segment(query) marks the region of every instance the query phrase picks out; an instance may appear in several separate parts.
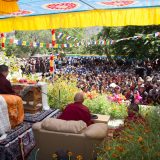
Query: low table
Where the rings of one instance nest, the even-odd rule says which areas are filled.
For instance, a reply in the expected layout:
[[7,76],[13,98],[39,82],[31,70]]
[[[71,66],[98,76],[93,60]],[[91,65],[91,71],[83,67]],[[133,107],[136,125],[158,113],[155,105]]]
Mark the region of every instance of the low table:
[[109,119],[110,121],[110,116],[108,115],[95,114],[93,114],[98,116],[98,118],[97,119],[93,119],[93,122],[96,123],[104,123],[108,124]]

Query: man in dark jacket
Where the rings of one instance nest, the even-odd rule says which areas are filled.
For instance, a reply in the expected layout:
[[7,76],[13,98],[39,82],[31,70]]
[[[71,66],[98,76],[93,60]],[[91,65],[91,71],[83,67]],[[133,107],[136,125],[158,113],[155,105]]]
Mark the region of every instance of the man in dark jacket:
[[10,81],[9,82],[6,78],[8,74],[9,71],[8,66],[4,65],[0,65],[0,94],[15,94],[14,90],[12,88]]

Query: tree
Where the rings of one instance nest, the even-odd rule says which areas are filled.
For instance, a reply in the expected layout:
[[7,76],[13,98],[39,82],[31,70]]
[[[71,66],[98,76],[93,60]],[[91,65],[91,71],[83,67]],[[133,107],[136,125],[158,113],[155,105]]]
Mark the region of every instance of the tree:
[[[160,53],[160,48],[159,50],[160,44],[160,39],[153,37],[149,38],[143,37],[142,38],[135,40],[133,39],[122,41],[119,42],[111,45],[106,45],[104,48],[105,54],[109,56],[110,55],[114,54],[115,55],[126,55],[132,58],[143,58],[147,57],[152,58],[159,57]],[[134,37],[132,36],[143,34],[153,34],[159,31],[160,31],[160,26],[127,26],[125,27],[104,27],[101,32],[97,35],[97,39],[101,39],[100,38],[107,40],[112,40],[110,39],[117,40],[123,38]]]

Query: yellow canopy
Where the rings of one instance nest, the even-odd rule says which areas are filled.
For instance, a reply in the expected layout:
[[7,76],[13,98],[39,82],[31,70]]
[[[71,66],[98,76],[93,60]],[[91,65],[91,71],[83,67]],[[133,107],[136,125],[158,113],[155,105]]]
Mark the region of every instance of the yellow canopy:
[[[149,4],[143,0],[118,0],[120,1],[112,0],[103,0],[106,2],[101,2],[101,0],[86,0],[87,4],[77,0],[79,2],[62,2],[58,0],[55,0],[56,3],[49,3],[52,0],[38,0],[40,1],[32,0],[19,0],[20,11],[9,15],[0,15],[0,32],[9,32],[15,30],[37,30],[48,29],[67,28],[80,27],[103,26],[115,26],[138,25],[156,25],[160,24],[160,6],[159,8],[160,1],[156,0],[157,5],[150,5],[152,0],[147,0],[151,2]],[[121,4],[124,7],[120,7]],[[94,7],[99,6],[96,8]],[[43,4],[47,3],[49,4]],[[128,4],[125,3],[128,2]],[[141,6],[144,5],[144,7]]]

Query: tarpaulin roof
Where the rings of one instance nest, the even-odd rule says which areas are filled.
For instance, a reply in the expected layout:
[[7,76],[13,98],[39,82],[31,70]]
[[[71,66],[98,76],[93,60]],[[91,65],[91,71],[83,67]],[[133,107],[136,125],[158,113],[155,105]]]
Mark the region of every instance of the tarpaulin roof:
[[151,25],[156,24],[154,25],[160,24],[160,0],[83,0],[72,0],[74,1],[68,0],[19,0],[18,3],[20,10],[16,12],[9,14],[4,15],[0,15],[0,31],[5,32],[15,30],[33,30],[48,29],[81,27],[100,26],[114,26],[137,25]]

